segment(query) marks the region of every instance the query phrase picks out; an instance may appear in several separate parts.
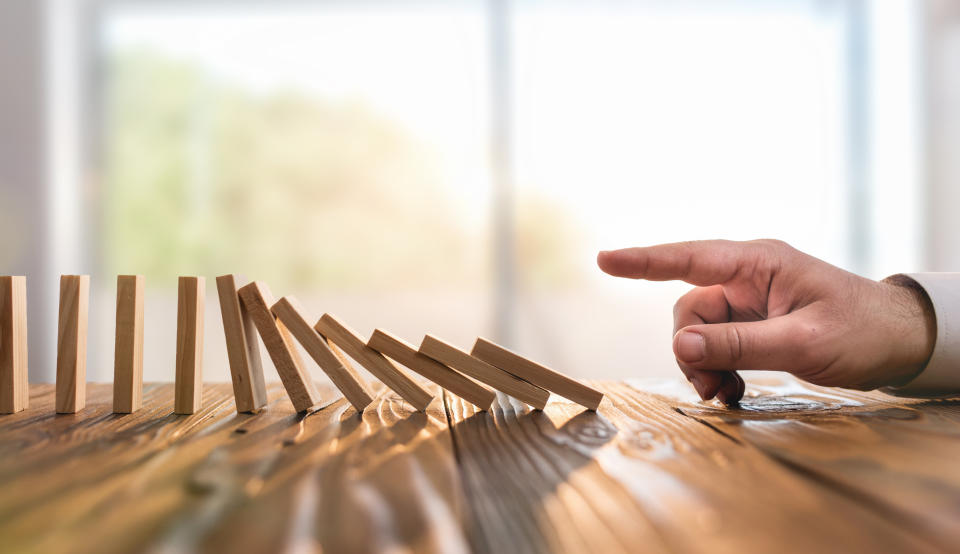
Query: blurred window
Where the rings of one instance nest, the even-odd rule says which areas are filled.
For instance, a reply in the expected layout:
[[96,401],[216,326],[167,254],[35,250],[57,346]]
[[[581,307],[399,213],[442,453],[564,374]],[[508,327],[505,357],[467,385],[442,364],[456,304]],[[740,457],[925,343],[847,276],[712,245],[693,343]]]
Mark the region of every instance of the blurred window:
[[[602,3],[508,2],[510,19],[497,19],[494,1],[480,3],[266,3],[173,5],[149,2],[109,5],[103,16],[104,195],[103,256],[108,273],[142,272],[160,283],[181,274],[240,272],[266,280],[280,291],[305,291],[319,310],[337,311],[365,331],[375,326],[391,327],[412,340],[429,331],[464,343],[491,330],[492,220],[516,229],[517,277],[513,282],[514,346],[571,374],[616,377],[674,371],[669,347],[670,305],[685,285],[640,286],[604,278],[593,264],[596,249],[697,238],[777,236],[837,264],[849,265],[847,20],[838,2],[606,2]],[[514,199],[512,212],[491,217],[492,176],[502,172]],[[505,124],[512,166],[491,169],[491,132]],[[490,102],[500,94],[509,99],[505,105]]]

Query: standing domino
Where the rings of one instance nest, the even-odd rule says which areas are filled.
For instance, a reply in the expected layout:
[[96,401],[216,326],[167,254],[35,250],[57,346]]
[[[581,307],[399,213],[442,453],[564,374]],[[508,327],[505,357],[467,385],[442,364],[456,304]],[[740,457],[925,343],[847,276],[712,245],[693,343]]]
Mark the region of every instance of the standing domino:
[[75,413],[85,407],[85,391],[88,313],[89,305],[89,288],[90,280],[88,275],[61,275],[60,290],[55,408],[57,413]]
[[18,412],[27,408],[29,395],[27,353],[26,278],[22,276],[0,276],[0,413],[9,414]]
[[141,407],[142,399],[144,308],[144,277],[140,275],[120,275],[117,279],[117,293],[115,343],[115,361],[113,391],[113,413],[133,413]]
[[203,326],[204,322],[205,283],[204,277],[180,277],[178,288],[178,310],[176,372],[174,412],[178,414],[192,414],[201,409],[202,405]]

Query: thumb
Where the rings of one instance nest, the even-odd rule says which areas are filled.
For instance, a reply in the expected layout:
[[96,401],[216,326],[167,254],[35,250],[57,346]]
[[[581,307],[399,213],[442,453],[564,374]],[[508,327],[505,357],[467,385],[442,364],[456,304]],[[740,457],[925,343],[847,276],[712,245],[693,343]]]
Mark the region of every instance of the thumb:
[[815,363],[811,358],[819,349],[813,347],[813,341],[817,335],[816,325],[808,323],[804,314],[797,312],[763,321],[691,325],[680,329],[674,337],[673,346],[677,359],[692,369],[729,371],[738,369],[753,370],[777,370],[795,372]]

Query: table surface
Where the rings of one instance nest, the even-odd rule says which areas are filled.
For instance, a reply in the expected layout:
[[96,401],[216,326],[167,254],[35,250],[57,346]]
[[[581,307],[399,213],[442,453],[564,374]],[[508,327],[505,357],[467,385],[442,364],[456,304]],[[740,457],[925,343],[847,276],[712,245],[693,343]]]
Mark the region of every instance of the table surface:
[[89,385],[87,408],[76,415],[55,415],[52,385],[32,385],[29,410],[0,417],[0,552],[125,552],[136,551],[313,552],[415,551],[420,552],[614,552],[955,551],[960,540],[960,400],[914,400],[806,385],[789,378],[753,379],[739,409],[699,402],[684,383],[666,381],[596,382],[607,395],[597,413],[553,396],[545,411],[535,411],[503,395],[486,414],[440,390],[426,413],[419,413],[383,387],[361,418],[332,387],[321,385],[323,408],[297,415],[278,383],[269,387],[269,406],[259,414],[235,414],[230,384],[205,385],[202,411],[190,416],[172,415],[173,387],[169,384],[145,385],[143,409],[131,415],[111,414],[111,385]]

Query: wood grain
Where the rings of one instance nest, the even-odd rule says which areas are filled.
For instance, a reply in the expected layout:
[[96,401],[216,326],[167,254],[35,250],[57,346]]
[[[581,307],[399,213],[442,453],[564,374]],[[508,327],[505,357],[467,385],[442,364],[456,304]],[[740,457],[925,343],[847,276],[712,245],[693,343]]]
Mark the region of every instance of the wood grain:
[[189,417],[170,414],[174,385],[144,384],[143,407],[132,415],[112,414],[111,385],[90,384],[87,409],[72,416],[55,416],[55,386],[33,384],[29,409],[0,418],[0,552],[300,552],[665,552],[718,554],[752,552],[951,552],[958,541],[955,451],[960,438],[960,399],[920,401],[814,387],[784,380],[757,381],[751,377],[741,409],[696,401],[681,382],[586,383],[607,397],[595,413],[560,397],[540,412],[502,393],[486,413],[452,394],[442,394],[422,413],[377,382],[373,386],[376,400],[360,415],[329,384],[320,385],[318,408],[296,414],[278,384],[267,386],[268,404],[257,414],[236,413],[231,384],[205,385],[203,408]]
[[573,402],[553,402],[543,411],[532,411],[502,395],[488,413],[479,413],[453,396],[446,397],[453,435],[467,494],[474,509],[471,542],[478,551],[585,552],[708,552],[712,553],[837,551],[931,552],[931,545],[907,523],[888,519],[854,500],[782,465],[749,446],[738,443],[680,412],[657,396],[610,382],[601,386],[608,399],[597,412],[585,411]]
[[366,345],[366,341],[356,332],[330,314],[324,314],[315,326],[315,330],[369,371],[374,376],[409,402],[416,409],[422,411],[429,405],[433,397],[426,389],[422,387],[402,370],[380,353]]
[[[469,552],[465,531],[467,506],[460,482],[443,404],[438,398],[424,413],[414,412],[407,403],[387,390],[360,416],[328,386],[321,387],[324,399],[339,398],[317,411],[295,414],[278,383],[268,386],[269,405],[256,415],[235,413],[230,384],[205,386],[203,411],[180,419],[169,415],[172,385],[146,385],[144,409],[120,418],[98,408],[109,405],[109,386],[91,385],[91,408],[71,421],[58,420],[33,409],[0,421],[0,535],[4,538],[1,550],[12,552],[179,552],[202,551],[244,552],[305,551],[348,552],[400,551],[417,552]],[[50,406],[40,384],[34,390],[37,407]],[[55,473],[69,463],[74,474]]]
[[431,335],[426,335],[420,345],[419,352],[471,377],[520,400],[538,409],[543,409],[547,404],[549,397],[549,392],[537,386],[525,381],[472,356],[464,351]]
[[288,329],[358,412],[362,412],[373,400],[372,395],[363,381],[348,361],[335,355],[324,338],[320,336],[310,324],[303,308],[294,297],[283,297],[272,306],[271,310]]
[[238,277],[232,274],[217,277],[216,281],[233,388],[238,412],[256,412],[266,404],[267,399],[261,357],[254,323],[245,306],[241,303],[237,289]]
[[26,276],[0,276],[0,414],[12,414],[26,409],[29,404],[27,320],[26,289]]
[[418,352],[416,348],[403,340],[381,329],[376,329],[367,343],[370,347],[435,383],[445,390],[457,395],[476,406],[480,410],[487,410],[496,398],[496,393],[442,364]]
[[90,281],[88,275],[62,275],[60,281],[56,390],[56,403],[55,408],[57,413],[75,413],[85,408],[86,394],[86,370],[87,334],[89,303],[89,287]]
[[573,379],[539,364],[490,341],[481,337],[477,338],[472,350],[471,355],[513,375],[518,378],[525,380],[550,392],[578,403],[591,410],[596,410],[603,398],[602,393]]
[[320,396],[310,375],[306,369],[287,328],[280,322],[276,320],[269,307],[276,303],[269,289],[264,283],[254,282],[241,288],[239,292],[243,304],[250,314],[293,405],[298,412],[303,412],[308,410],[320,401]]
[[141,407],[142,400],[143,351],[144,329],[144,288],[145,280],[142,275],[120,275],[117,279],[117,295],[115,329],[115,360],[113,390],[113,413],[133,413]]
[[688,401],[678,404],[683,413],[707,423],[741,443],[750,445],[782,464],[801,472],[825,486],[841,491],[898,524],[910,527],[945,551],[955,551],[960,527],[960,474],[955,461],[960,458],[960,399],[899,399],[876,392],[867,393],[819,387],[777,377],[753,379],[739,409],[727,410]]
[[174,413],[179,414],[192,414],[201,409],[204,331],[205,291],[205,277],[181,276],[178,282],[178,308]]

